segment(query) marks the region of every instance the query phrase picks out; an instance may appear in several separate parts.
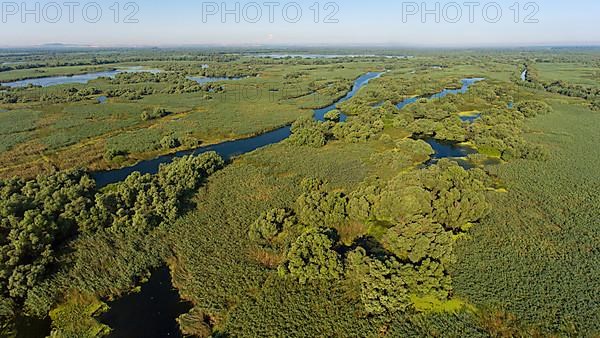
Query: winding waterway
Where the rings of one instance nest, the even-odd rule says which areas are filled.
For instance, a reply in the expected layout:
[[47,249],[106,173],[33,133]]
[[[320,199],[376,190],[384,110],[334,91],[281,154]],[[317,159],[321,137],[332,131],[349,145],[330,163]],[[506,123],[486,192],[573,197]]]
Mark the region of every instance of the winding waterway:
[[470,86],[480,81],[484,80],[484,78],[466,78],[461,80],[462,85],[461,88],[455,89],[445,89],[435,94],[427,96],[417,96],[408,98],[402,101],[396,105],[397,108],[402,109],[408,105],[416,102],[420,99],[425,98],[430,100],[443,98],[449,95],[463,94],[467,92]]
[[[134,336],[155,337],[181,337],[175,318],[191,309],[189,304],[181,302],[178,293],[172,286],[168,268],[164,267],[154,272],[148,282],[141,287],[141,292],[128,295],[111,303],[109,312],[101,316],[100,320],[110,326],[113,330],[111,337],[130,337]],[[156,174],[161,164],[170,162],[175,158],[187,155],[197,155],[214,150],[226,160],[284,140],[292,134],[290,124],[280,128],[251,137],[197,148],[193,150],[183,151],[140,162],[138,164],[120,169],[98,172],[91,174],[99,187],[122,181],[133,172]],[[436,153],[426,165],[432,164],[444,157],[458,158],[476,152],[472,149],[455,143],[444,142],[430,138],[424,140],[431,145]],[[326,113],[334,109],[339,104],[350,99],[371,80],[378,78],[385,73],[375,72],[369,72],[356,79],[350,92],[338,101],[326,107],[314,110],[314,118],[322,122]],[[429,97],[431,99],[444,97],[451,94],[465,93],[471,85],[483,79],[462,79],[463,86],[459,89],[447,89]],[[412,97],[396,105],[400,108],[417,101],[420,97]],[[342,120],[346,120],[346,116],[342,114]]]
[[67,76],[52,76],[26,79],[17,81],[1,83],[2,86],[9,87],[26,87],[30,85],[36,86],[47,87],[65,84],[85,84],[92,80],[102,77],[107,77],[112,78],[121,73],[130,73],[143,72],[156,73],[161,72],[161,70],[155,69],[146,69],[139,66],[135,66],[122,69],[90,73]]
[[[172,286],[170,276],[166,266],[153,273],[148,283],[142,285],[140,293],[134,293],[121,298],[109,304],[111,309],[100,317],[101,321],[110,326],[113,330],[110,337],[180,337],[181,335],[176,322],[176,318],[190,310],[190,305],[180,301],[178,293]],[[92,176],[100,187],[123,180],[133,172],[138,171],[144,173],[156,173],[160,164],[169,162],[178,157],[191,154],[196,155],[211,151],[215,151],[228,160],[235,156],[243,154],[271,144],[277,143],[291,136],[291,126],[287,126],[249,138],[225,142],[188,151],[184,151],[147,161],[143,161],[134,166],[121,169],[96,173]],[[380,77],[383,73],[372,72],[363,75],[355,81],[352,89],[342,98],[333,104],[314,111],[314,118],[323,122],[325,113],[335,109],[336,105],[350,99],[364,86],[371,80]]]
[[[158,172],[160,164],[170,163],[174,158],[190,155],[199,155],[207,152],[214,151],[226,160],[250,152],[268,145],[274,144],[283,141],[291,135],[291,125],[286,126],[267,132],[252,137],[230,141],[223,142],[218,144],[203,146],[196,149],[183,151],[172,154],[161,156],[154,159],[142,161],[132,166],[114,170],[104,171],[93,173],[92,176],[96,181],[97,187],[103,187],[110,184],[122,181],[128,176],[134,172],[154,174]],[[351,98],[364,86],[371,80],[379,77],[384,73],[369,72],[356,79],[350,92],[345,96],[336,102],[326,107],[314,110],[314,118],[320,121],[324,121],[324,115],[335,108],[337,104],[344,102]],[[346,120],[346,116],[342,115],[341,120]]]
[[[122,181],[133,172],[139,172],[143,174],[156,174],[161,164],[169,163],[175,158],[190,155],[199,155],[213,150],[226,160],[287,139],[291,134],[290,124],[280,128],[251,137],[201,147],[191,150],[182,151],[158,157],[154,159],[142,161],[132,166],[119,169],[98,172],[91,174],[99,188]],[[314,111],[314,118],[319,121],[323,121],[326,113],[336,108],[337,105],[350,99],[365,85],[384,74],[383,72],[369,72],[356,79],[351,90],[343,98],[332,104]],[[442,146],[436,146],[441,142],[434,139],[425,139],[434,148],[445,150],[437,153],[433,157],[462,157],[470,152],[470,148],[454,143],[450,144],[446,143]],[[470,78],[462,80],[462,87],[458,89],[445,89],[440,92],[425,98],[434,99],[439,99],[449,95],[466,93],[469,87],[475,83],[482,80],[482,78]],[[397,105],[400,109],[416,101],[422,97],[412,97],[401,102]],[[342,114],[340,120],[344,121],[348,118]]]

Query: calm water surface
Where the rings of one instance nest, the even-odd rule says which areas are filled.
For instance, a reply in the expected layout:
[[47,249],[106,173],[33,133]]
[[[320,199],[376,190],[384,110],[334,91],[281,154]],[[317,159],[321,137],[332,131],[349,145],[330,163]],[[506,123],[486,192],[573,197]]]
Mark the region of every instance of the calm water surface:
[[[181,337],[175,318],[191,310],[190,305],[181,301],[178,292],[173,288],[168,268],[162,267],[153,273],[148,282],[142,286],[141,292],[128,295],[109,304],[111,309],[99,319],[114,329],[110,337],[142,337],[146,338],[161,337]],[[184,151],[141,162],[133,166],[115,170],[97,172],[92,175],[99,187],[124,180],[127,176],[136,171],[153,174],[157,172],[160,164],[169,163],[175,158],[187,155],[197,155],[211,151],[217,152],[226,160],[255,150],[265,146],[283,141],[291,135],[290,125],[252,137],[201,147],[194,150]],[[472,149],[455,143],[444,142],[431,138],[424,140],[433,147],[435,153],[428,165],[435,163],[442,158],[459,158],[476,152]],[[363,75],[356,80],[350,92],[336,103],[314,111],[314,118],[322,122],[326,113],[336,108],[337,104],[347,101],[371,80],[380,77],[383,73],[372,72]],[[439,98],[451,94],[465,93],[470,85],[482,79],[463,79],[463,88],[442,91],[431,98]],[[32,330],[27,337],[42,337],[50,332],[42,330],[36,335]],[[415,101],[419,98],[410,98],[397,105],[401,108]],[[41,322],[29,324],[45,326]],[[342,115],[342,120],[346,120],[346,116]]]

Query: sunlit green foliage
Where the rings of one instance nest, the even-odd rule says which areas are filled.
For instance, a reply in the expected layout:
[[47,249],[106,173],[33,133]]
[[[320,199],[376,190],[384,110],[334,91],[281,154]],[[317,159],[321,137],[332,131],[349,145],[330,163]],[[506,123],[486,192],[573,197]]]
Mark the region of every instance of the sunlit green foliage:
[[[184,157],[161,167],[157,175],[141,175],[135,172],[124,181],[102,192],[95,192],[95,183],[83,171],[63,172],[50,176],[41,176],[31,181],[16,179],[0,182],[0,211],[2,215],[1,227],[4,234],[1,250],[1,280],[4,297],[9,297],[20,303],[25,300],[30,313],[38,315],[47,313],[61,291],[65,291],[75,284],[79,285],[79,290],[95,294],[102,288],[113,288],[117,281],[107,274],[108,283],[96,281],[98,271],[109,271],[95,268],[84,261],[96,256],[103,250],[114,252],[118,260],[126,257],[118,255],[127,253],[127,259],[132,260],[132,250],[141,255],[150,264],[156,264],[145,254],[152,251],[139,250],[146,244],[138,243],[139,238],[131,238],[132,235],[152,238],[153,230],[175,220],[188,205],[188,199],[206,178],[224,165],[223,161],[215,152],[196,157]],[[55,279],[51,273],[59,261],[59,250],[77,234],[81,235],[72,246],[77,249],[71,257],[74,263],[66,268],[66,274],[60,274]],[[131,284],[131,278],[139,275],[144,264],[137,263],[137,271],[124,278],[123,284]],[[121,237],[128,238],[124,250],[114,247]]]
[[108,306],[91,295],[80,294],[72,292],[62,304],[50,312],[50,316],[52,320],[53,328],[50,337],[57,338],[93,338],[106,336],[110,331],[109,327],[98,322],[94,317],[108,310]]
[[419,263],[428,258],[436,260],[446,264],[452,261],[452,234],[445,231],[443,227],[439,224],[435,223],[428,219],[423,219],[410,224],[396,226],[390,229],[383,238],[383,244],[385,248],[397,257],[404,261],[409,261],[414,264]]
[[317,148],[325,145],[327,141],[327,126],[323,123],[315,121],[312,118],[298,119],[291,127],[292,135],[288,141],[292,144],[302,146],[308,146]]
[[552,109],[549,105],[544,102],[538,101],[529,100],[527,101],[522,101],[517,103],[516,108],[521,113],[527,118],[535,117],[538,115],[542,115],[550,113]]
[[169,113],[166,109],[157,107],[151,110],[144,110],[141,115],[141,119],[144,121],[152,120],[154,119],[161,118],[168,115]]
[[78,225],[86,231],[95,231],[102,228],[124,229],[135,229],[143,234],[151,229],[174,221],[180,214],[182,209],[185,205],[185,198],[195,191],[206,177],[223,167],[224,161],[215,153],[206,153],[200,156],[194,157],[190,156],[177,159],[170,164],[161,166],[157,175],[134,173],[123,182],[103,193],[97,194],[95,198],[95,205],[88,210],[83,211],[84,216]]
[[1,219],[0,226],[2,235],[0,241],[0,283],[3,295],[18,299],[25,297],[28,291],[46,276],[48,267],[56,261],[57,250],[64,241],[73,235],[82,219],[80,214],[88,209],[91,203],[95,185],[94,181],[81,171],[74,171],[45,177],[41,176],[31,181],[16,179],[0,181],[0,209]]
[[325,120],[331,121],[334,122],[339,122],[341,117],[341,112],[338,110],[332,110],[324,115]]
[[306,224],[318,227],[323,225],[331,227],[341,224],[346,220],[346,211],[347,197],[342,193],[329,193],[324,186],[324,182],[318,179],[305,179],[302,183],[303,194],[298,197],[296,204],[297,213],[300,221]]
[[327,229],[317,228],[311,228],[297,238],[288,251],[286,255],[286,259],[279,269],[279,273],[283,275],[289,274],[303,285],[308,281],[321,279],[326,280],[334,280],[340,278],[343,272],[343,269],[339,254],[334,250],[333,246],[336,241],[335,234],[331,231]]
[[377,165],[382,167],[389,168],[394,172],[398,172],[401,170],[409,167],[415,163],[423,162],[433,155],[434,151],[429,144],[422,140],[403,139],[394,143],[394,147],[392,149],[376,153],[371,156],[371,160]]
[[284,229],[288,229],[292,227],[296,224],[296,218],[290,210],[284,209],[274,209],[263,213],[260,218],[251,224],[249,234],[251,239],[258,242],[271,243]]

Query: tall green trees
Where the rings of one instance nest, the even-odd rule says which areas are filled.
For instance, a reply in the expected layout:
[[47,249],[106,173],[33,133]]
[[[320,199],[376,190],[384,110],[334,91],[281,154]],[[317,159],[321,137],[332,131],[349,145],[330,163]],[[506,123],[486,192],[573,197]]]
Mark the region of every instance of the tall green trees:
[[286,256],[286,260],[279,268],[280,273],[284,275],[289,274],[303,284],[311,280],[322,279],[327,280],[340,278],[343,272],[340,255],[334,249],[334,245],[336,241],[334,232],[328,229],[322,228],[309,228],[306,232],[299,236],[289,249]]
[[[116,232],[143,235],[147,235],[153,228],[171,223],[179,216],[188,203],[188,199],[206,178],[224,165],[223,160],[214,152],[195,157],[189,156],[174,160],[171,164],[161,166],[157,175],[132,174],[124,181],[99,192],[95,188],[95,182],[83,171],[60,172],[49,176],[40,176],[34,180],[13,179],[0,182],[0,305],[9,307],[20,303],[28,296],[28,292],[48,277],[60,257],[59,251],[78,234],[91,235],[102,229],[116,236]],[[7,316],[6,311],[2,310],[1,316]]]
[[315,121],[311,118],[303,118],[305,119],[300,119],[293,123],[291,128],[292,134],[288,140],[292,144],[300,146],[308,146],[317,148],[324,146],[327,142],[328,135],[327,134],[327,126],[321,122]]
[[[447,300],[451,297],[452,285],[448,269],[449,264],[454,261],[453,251],[455,235],[465,232],[488,212],[488,205],[485,199],[484,173],[479,168],[467,171],[454,162],[443,160],[436,165],[422,170],[402,172],[390,180],[377,179],[366,181],[355,191],[349,194],[339,191],[329,191],[325,182],[318,179],[305,179],[302,183],[303,192],[296,201],[295,210],[275,209],[263,214],[250,228],[249,236],[259,243],[270,243],[277,237],[277,242],[284,244],[273,249],[283,251],[285,258],[278,269],[281,275],[290,276],[303,284],[318,280],[336,280],[345,279],[357,288],[366,311],[373,315],[387,314],[405,310],[411,306],[411,297],[433,297],[441,301]],[[350,242],[342,242],[337,234],[352,224],[364,224],[365,231]],[[419,149],[418,141],[410,142]]]
[[275,238],[278,235],[285,229],[292,227],[296,224],[296,218],[292,211],[288,209],[274,209],[263,213],[258,220],[257,220],[251,225],[249,234],[251,239],[257,242],[264,243],[271,243]]
[[170,164],[161,166],[157,175],[134,173],[125,180],[106,192],[97,194],[95,200],[95,204],[89,211],[85,211],[80,226],[87,231],[94,231],[99,228],[128,229],[133,228],[145,233],[149,229],[174,221],[179,215],[185,204],[185,198],[196,189],[203,180],[217,170],[223,167],[224,162],[217,154],[210,152],[197,157],[189,156],[176,159]]
[[92,204],[95,185],[94,181],[82,171],[71,171],[38,178],[31,181],[25,181],[21,179],[14,179],[0,182],[0,284],[3,295],[18,299],[25,297],[28,290],[35,285],[46,275],[48,267],[56,261],[56,251],[64,241],[76,232],[77,224],[82,221],[81,214]]
[[305,179],[302,183],[304,193],[297,199],[296,208],[299,218],[303,223],[308,225],[333,227],[342,223],[346,220],[346,210],[347,198],[342,192],[332,193],[327,191],[323,181],[318,179]]

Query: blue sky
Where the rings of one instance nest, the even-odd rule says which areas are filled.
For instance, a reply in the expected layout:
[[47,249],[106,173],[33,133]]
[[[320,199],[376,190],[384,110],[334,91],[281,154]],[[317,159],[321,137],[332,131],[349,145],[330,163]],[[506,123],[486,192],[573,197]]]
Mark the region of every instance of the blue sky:
[[[124,23],[125,16],[135,10],[135,5],[125,9],[126,0],[119,3],[119,15],[115,24],[115,8],[110,9],[117,0],[80,1],[78,6],[73,8],[73,23],[69,22],[69,8],[60,0],[55,2],[63,14],[58,18],[55,5],[48,5],[51,1],[25,1],[26,8],[22,8],[21,1],[3,1],[0,22],[0,46],[25,46],[53,43],[84,44],[98,46],[167,46],[208,44],[225,46],[250,45],[386,45],[413,47],[466,47],[558,45],[600,45],[600,1],[594,0],[561,1],[557,0],[536,1],[526,9],[527,0],[519,2],[519,15],[515,16],[514,1],[474,1],[479,6],[469,7],[462,1],[392,1],[376,0],[366,1],[350,0],[334,2],[334,6],[324,7],[330,0],[292,1],[258,0],[252,1],[148,0],[135,2],[140,11],[133,17],[138,23]],[[235,9],[235,3],[239,4],[240,23],[236,22],[234,14],[226,15],[224,23],[221,17],[223,2],[228,9]],[[422,20],[423,4],[428,9],[440,14],[440,22],[436,22],[435,14],[429,14]],[[339,11],[334,17],[338,22],[324,23],[325,17],[337,7]],[[96,13],[96,3],[102,10],[102,16],[95,22]],[[540,10],[531,18],[530,23],[523,22],[536,8]],[[319,4],[319,15],[315,18],[315,2]],[[495,15],[497,6],[502,10],[502,16]],[[297,18],[296,7],[302,9],[302,15]],[[258,19],[256,5],[261,9],[262,16]],[[272,23],[269,19],[269,8],[273,8]],[[86,18],[83,13],[84,5],[88,5]],[[23,23],[22,15],[26,9],[31,10],[25,16]],[[462,12],[462,17],[457,17],[457,8]],[[282,12],[287,5],[287,18]],[[472,22],[469,8],[473,8]],[[482,10],[487,5],[487,16]],[[40,23],[35,21],[38,13]],[[437,2],[440,10],[435,10]],[[264,5],[269,1],[275,4]]]

